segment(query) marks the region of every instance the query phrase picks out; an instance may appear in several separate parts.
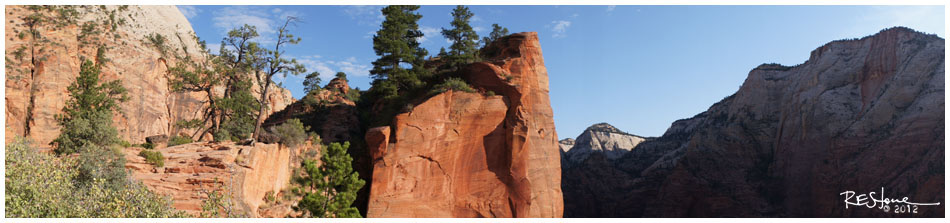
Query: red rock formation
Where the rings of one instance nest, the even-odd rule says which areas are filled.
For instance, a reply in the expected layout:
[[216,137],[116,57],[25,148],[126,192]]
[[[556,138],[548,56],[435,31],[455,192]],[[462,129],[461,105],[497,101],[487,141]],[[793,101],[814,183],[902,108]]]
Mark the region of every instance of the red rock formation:
[[[106,50],[101,75],[103,81],[120,80],[128,91],[129,101],[120,104],[122,113],[117,113],[113,119],[121,138],[132,143],[142,143],[147,136],[160,135],[174,136],[183,131],[188,132],[195,131],[178,129],[174,124],[178,121],[201,118],[201,112],[207,105],[204,101],[207,97],[202,93],[174,93],[168,85],[168,68],[179,62],[172,56],[164,56],[145,36],[156,34],[163,35],[168,54],[187,55],[196,60],[205,58],[199,52],[198,42],[192,38],[194,32],[187,20],[175,6],[130,6],[126,9],[115,6],[96,7],[90,6],[75,7],[81,14],[73,23],[58,18],[40,23],[36,28],[41,35],[36,40],[27,35],[29,28],[24,19],[34,12],[23,6],[6,6],[5,23],[5,45],[8,59],[6,78],[6,141],[17,135],[32,139],[37,145],[45,146],[60,133],[55,119],[69,96],[66,89],[78,75],[82,58],[96,59],[98,46],[103,46]],[[285,89],[275,90],[267,99],[268,112],[280,110],[294,101],[289,92]],[[109,14],[115,14],[115,28],[105,25],[96,25],[97,32],[83,33],[81,27],[85,23],[102,24],[110,20]],[[41,10],[40,15],[57,16],[53,11]]]
[[367,217],[562,217],[563,203],[560,188],[560,162],[558,146],[549,99],[547,75],[536,33],[517,33],[493,42],[483,53],[491,63],[474,63],[463,70],[463,77],[481,91],[494,91],[498,96],[484,96],[479,94],[451,91],[437,95],[414,107],[411,112],[397,115],[393,123],[394,130],[388,143],[379,143],[387,137],[385,128],[373,129],[367,133],[367,141],[374,158],[374,166]]
[[[265,144],[259,143],[254,146],[242,146],[227,142],[222,143],[194,143],[158,149],[166,158],[164,167],[154,167],[138,155],[139,148],[132,148],[125,150],[127,162],[126,167],[132,171],[132,176],[141,181],[152,191],[172,198],[174,208],[196,215],[202,211],[201,206],[211,190],[216,190],[233,198],[235,213],[252,217],[262,217],[259,211],[265,202],[265,195],[269,192],[278,195],[290,182],[292,161],[296,156],[291,149],[275,144]],[[266,213],[271,217],[285,217],[290,211],[276,213]]]

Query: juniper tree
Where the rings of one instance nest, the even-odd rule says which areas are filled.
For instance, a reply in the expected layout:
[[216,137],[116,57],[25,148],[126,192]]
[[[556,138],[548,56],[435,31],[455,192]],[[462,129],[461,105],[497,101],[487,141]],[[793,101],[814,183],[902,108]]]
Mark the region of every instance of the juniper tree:
[[448,29],[442,28],[441,34],[448,40],[452,42],[446,57],[447,64],[457,70],[462,64],[466,64],[475,61],[479,38],[477,34],[473,29],[469,23],[470,19],[474,16],[467,7],[459,5],[452,12],[453,19],[450,23],[453,29]]

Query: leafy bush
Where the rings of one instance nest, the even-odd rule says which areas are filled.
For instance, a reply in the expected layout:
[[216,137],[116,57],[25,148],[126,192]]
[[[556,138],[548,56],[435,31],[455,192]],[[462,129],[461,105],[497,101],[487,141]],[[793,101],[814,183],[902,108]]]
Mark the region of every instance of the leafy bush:
[[175,136],[170,139],[169,138],[168,145],[169,147],[179,145],[190,143],[194,142],[193,141],[190,137],[179,136]]
[[99,74],[100,70],[98,65],[94,65],[91,61],[86,60],[81,64],[79,76],[67,89],[70,96],[62,110],[64,114],[55,116],[61,128],[60,134],[51,144],[56,145],[54,151],[58,154],[72,154],[79,148],[92,145],[102,147],[110,146],[119,142],[117,130],[112,125],[112,111],[119,111],[119,102],[128,100],[127,91],[118,80],[100,84]]
[[122,148],[126,148],[134,146],[129,142],[124,140],[120,140],[122,141],[119,141],[118,145],[122,147]]
[[214,142],[220,142],[227,141],[231,140],[231,136],[229,131],[226,129],[218,129],[220,130],[214,132],[213,134]]
[[308,137],[307,131],[309,130],[309,127],[305,127],[302,122],[298,119],[290,119],[280,125],[273,127],[272,131],[280,138],[279,142],[290,147],[294,147],[304,142]]
[[462,79],[453,77],[447,79],[442,83],[434,86],[434,89],[430,93],[436,94],[445,92],[451,90],[467,92],[472,93],[476,91],[473,89]]
[[140,183],[128,178],[120,178],[121,184],[113,184],[102,178],[95,178],[83,183],[78,179],[81,175],[81,168],[77,168],[82,158],[70,156],[56,157],[31,147],[23,139],[18,139],[6,145],[5,176],[5,205],[6,217],[22,218],[53,217],[62,218],[85,217],[127,218],[156,217],[184,217],[185,213],[171,209],[171,200],[157,195],[149,191]]
[[142,150],[138,155],[145,158],[147,163],[154,165],[157,167],[163,167],[164,165],[164,159],[165,159],[163,155],[160,151],[150,150],[152,149],[145,149],[147,150]]

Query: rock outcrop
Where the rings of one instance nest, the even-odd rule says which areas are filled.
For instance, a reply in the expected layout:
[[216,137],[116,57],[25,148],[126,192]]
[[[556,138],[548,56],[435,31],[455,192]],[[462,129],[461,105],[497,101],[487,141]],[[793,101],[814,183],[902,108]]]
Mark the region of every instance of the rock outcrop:
[[[643,137],[624,132],[609,124],[605,123],[599,123],[589,127],[580,135],[575,139],[567,139],[559,141],[559,143],[565,153],[565,158],[572,163],[584,161],[593,152],[597,152],[602,153],[608,160],[614,160],[619,158],[647,139]],[[569,143],[570,147],[567,147]]]
[[130,148],[125,150],[127,162],[126,167],[131,170],[134,178],[140,180],[152,191],[172,198],[174,208],[196,216],[202,211],[202,207],[212,190],[231,198],[234,216],[257,217],[284,217],[293,212],[288,208],[278,213],[264,212],[268,215],[261,215],[263,207],[267,202],[265,196],[269,194],[282,197],[282,192],[290,182],[297,155],[296,150],[274,144],[265,144],[259,143],[254,146],[241,146],[230,142],[216,143],[201,142],[156,149],[165,156],[164,167],[159,167],[146,163],[145,159],[138,155],[140,148]]
[[[7,57],[6,90],[6,141],[17,135],[32,139],[38,145],[46,145],[59,134],[59,127],[55,119],[69,96],[66,89],[78,75],[82,58],[94,60],[102,64],[100,75],[103,81],[121,80],[122,84],[128,91],[129,101],[120,104],[122,113],[116,113],[113,120],[121,138],[132,143],[142,143],[147,136],[162,135],[173,136],[195,130],[179,129],[174,124],[178,121],[202,118],[201,111],[207,106],[205,93],[177,93],[170,90],[168,68],[179,62],[173,54],[187,55],[196,60],[205,58],[199,51],[199,45],[190,24],[175,6],[56,6],[33,8],[29,6],[6,6],[5,47]],[[272,86],[273,92],[266,101],[270,112],[280,110],[294,101],[288,90]],[[162,35],[164,47],[159,47],[146,36]],[[30,18],[36,15],[48,18],[33,22]],[[77,17],[63,16],[73,14]]]
[[469,65],[462,70],[462,77],[481,92],[493,91],[496,95],[449,91],[432,97],[413,107],[411,112],[396,115],[391,131],[384,127],[371,129],[367,134],[367,141],[374,166],[367,217],[562,217],[563,203],[560,187],[560,163],[558,144],[549,99],[547,74],[536,33],[518,33],[500,39],[489,45],[483,52],[489,62],[481,62]]
[[[861,39],[835,41],[813,50],[807,62],[791,67],[767,63],[754,69],[739,90],[695,117],[675,122],[662,137],[645,141],[618,159],[611,161],[598,153],[562,171],[567,217],[905,217],[944,217],[944,180],[944,39],[898,26]],[[863,206],[846,207],[843,192],[869,193],[883,189],[886,197],[924,203],[939,202],[940,206],[919,206],[915,214],[901,214]]]

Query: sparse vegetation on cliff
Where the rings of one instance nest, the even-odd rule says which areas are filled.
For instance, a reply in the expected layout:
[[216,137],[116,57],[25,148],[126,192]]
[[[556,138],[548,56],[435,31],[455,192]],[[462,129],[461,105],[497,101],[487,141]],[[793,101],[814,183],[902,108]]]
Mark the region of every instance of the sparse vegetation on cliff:
[[[83,179],[83,159],[71,156],[56,157],[32,148],[26,140],[19,139],[7,144],[5,152],[6,161],[5,182],[5,205],[6,217],[22,218],[27,217],[57,217],[61,218],[90,217],[110,218],[119,217],[127,218],[158,217],[185,217],[184,213],[174,210],[169,199],[161,197],[149,191],[140,183],[125,177],[119,178],[117,183],[107,179],[95,177],[90,179]],[[124,171],[124,167],[120,167],[111,170]]]

